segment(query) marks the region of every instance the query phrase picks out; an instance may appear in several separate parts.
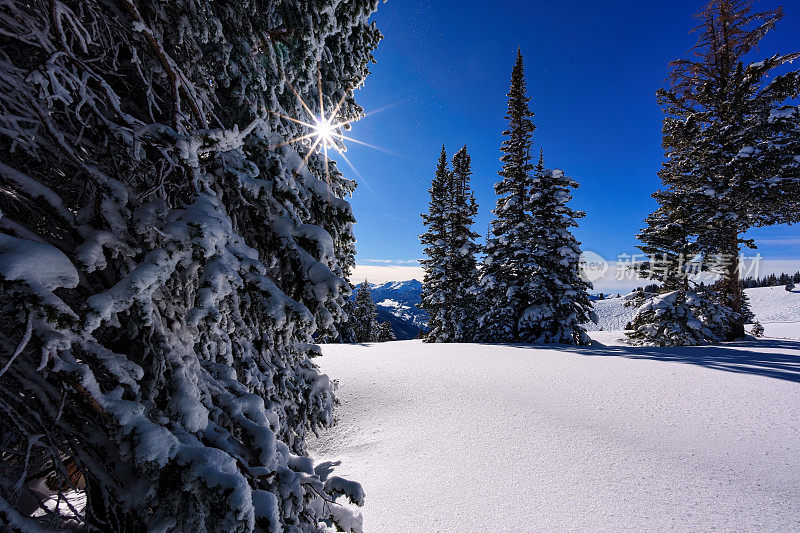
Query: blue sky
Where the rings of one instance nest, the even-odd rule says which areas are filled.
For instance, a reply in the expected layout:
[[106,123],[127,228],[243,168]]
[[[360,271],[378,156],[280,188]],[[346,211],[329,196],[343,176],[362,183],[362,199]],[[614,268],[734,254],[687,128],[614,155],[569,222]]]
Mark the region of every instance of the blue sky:
[[[423,231],[420,215],[427,207],[427,190],[442,143],[451,155],[466,143],[471,153],[474,170],[473,183],[480,209],[475,231],[485,234],[495,200],[493,185],[498,179],[501,135],[505,125],[506,94],[517,47],[521,47],[526,60],[526,73],[537,129],[534,135],[535,150],[543,147],[547,166],[563,169],[582,185],[574,194],[573,207],[588,212],[576,234],[584,247],[611,260],[621,253],[635,253],[636,233],[656,202],[649,195],[659,187],[657,174],[661,161],[661,112],[656,103],[655,91],[664,84],[670,60],[680,56],[694,44],[692,15],[702,7],[703,1],[624,0],[611,2],[585,0],[488,2],[484,0],[434,1],[388,0],[374,17],[385,37],[376,53],[377,64],[356,97],[368,112],[383,109],[354,125],[351,136],[382,148],[375,150],[351,144],[347,155],[359,173],[359,187],[352,200],[356,218],[358,265],[409,265],[423,255],[417,236]],[[754,232],[762,257],[788,264],[800,257],[800,227],[774,227]],[[800,7],[789,3],[785,17],[762,44],[757,57],[800,49],[796,36],[800,23]],[[779,4],[763,0],[757,6],[767,10]],[[402,269],[394,277],[403,278]]]

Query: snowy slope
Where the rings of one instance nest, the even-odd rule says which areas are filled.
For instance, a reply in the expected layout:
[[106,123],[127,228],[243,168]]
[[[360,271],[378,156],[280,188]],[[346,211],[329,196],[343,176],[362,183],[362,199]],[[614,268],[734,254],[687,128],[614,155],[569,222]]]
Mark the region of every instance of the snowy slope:
[[[750,300],[750,306],[758,321],[764,325],[766,335],[771,337],[786,338],[800,338],[800,289],[793,292],[787,292],[784,287],[764,287],[744,290]],[[613,298],[594,302],[596,312],[599,319],[598,324],[587,324],[587,330],[622,330],[627,322],[631,321],[636,309],[632,307],[624,307],[625,298]]]
[[796,322],[800,323],[800,289],[790,292],[786,291],[784,287],[767,287],[763,288],[745,289],[745,291],[750,300],[750,305],[758,320],[763,323],[790,322]]
[[627,323],[633,318],[636,308],[634,307],[625,307],[624,304],[627,300],[623,297],[601,300],[597,300],[593,302],[595,312],[598,318],[598,324],[590,323],[585,325],[587,331],[610,330],[624,330]]
[[[318,471],[358,479],[366,490],[365,530],[374,532],[491,531],[650,531],[731,530],[787,531],[800,529],[800,382],[800,342],[767,340],[721,347],[658,349],[598,346],[588,348],[445,345],[409,341],[363,346],[323,346],[322,370],[339,382],[339,425],[311,443],[311,454],[322,463]],[[612,338],[614,333],[602,332],[598,336]]]

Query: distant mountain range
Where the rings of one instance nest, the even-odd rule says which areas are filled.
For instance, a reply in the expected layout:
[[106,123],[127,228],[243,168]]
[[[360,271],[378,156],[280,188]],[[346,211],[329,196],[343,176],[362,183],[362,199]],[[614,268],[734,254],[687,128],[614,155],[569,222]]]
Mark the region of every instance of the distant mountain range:
[[422,282],[415,280],[407,281],[393,282],[378,285],[371,283],[371,295],[377,306],[379,321],[389,321],[398,340],[412,339],[417,338],[421,330],[427,327],[428,315],[417,306],[421,301]]

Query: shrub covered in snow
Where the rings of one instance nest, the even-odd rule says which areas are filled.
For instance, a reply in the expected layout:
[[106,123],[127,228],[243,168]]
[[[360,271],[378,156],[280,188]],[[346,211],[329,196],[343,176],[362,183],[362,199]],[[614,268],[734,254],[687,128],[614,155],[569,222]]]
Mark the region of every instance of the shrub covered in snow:
[[309,359],[317,353],[311,335],[332,329],[350,289],[345,280],[353,263],[352,212],[345,198],[355,186],[307,144],[285,144],[309,131],[280,115],[309,119],[296,94],[313,103],[321,93],[326,109],[338,108],[339,119],[354,119],[363,112],[352,98],[352,89],[364,79],[380,34],[367,20],[378,0],[321,0],[314,2],[235,0],[116,1],[86,0],[1,0],[3,47],[0,56],[0,395],[0,522],[21,531],[85,525],[91,530],[228,531],[312,531],[334,523],[345,529],[360,529],[359,513],[333,503],[328,493],[364,496],[345,482],[325,487],[304,455],[304,436],[333,422],[333,387]]
[[735,314],[731,309],[717,302],[713,294],[701,289],[695,290],[676,290],[652,297],[639,307],[629,326],[627,334],[631,344],[649,346],[693,346],[721,342],[728,330]]

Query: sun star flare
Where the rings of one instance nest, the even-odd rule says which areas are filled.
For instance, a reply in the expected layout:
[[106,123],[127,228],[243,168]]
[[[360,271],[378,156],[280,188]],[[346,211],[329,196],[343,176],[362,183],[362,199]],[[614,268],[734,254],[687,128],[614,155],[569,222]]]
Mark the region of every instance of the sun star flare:
[[307,163],[312,154],[318,151],[324,155],[326,181],[330,183],[329,157],[328,152],[333,149],[337,151],[358,176],[360,175],[350,162],[344,155],[346,141],[374,148],[372,145],[352,138],[343,134],[342,130],[358,119],[340,120],[337,117],[349,91],[345,93],[330,113],[326,114],[323,98],[321,76],[318,80],[319,98],[319,114],[314,113],[310,107],[288,80],[284,80],[287,85],[298,100],[312,122],[310,122],[275,111],[269,111],[284,119],[306,127],[309,132],[272,147],[273,149],[278,147],[307,141],[308,150],[303,159],[302,163],[296,172],[300,172]]

